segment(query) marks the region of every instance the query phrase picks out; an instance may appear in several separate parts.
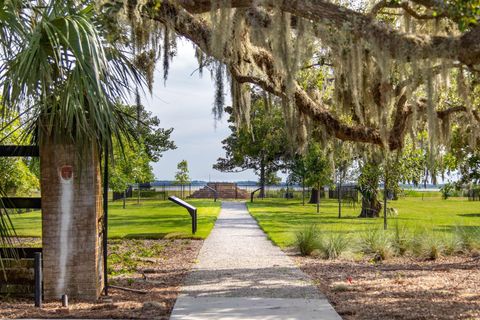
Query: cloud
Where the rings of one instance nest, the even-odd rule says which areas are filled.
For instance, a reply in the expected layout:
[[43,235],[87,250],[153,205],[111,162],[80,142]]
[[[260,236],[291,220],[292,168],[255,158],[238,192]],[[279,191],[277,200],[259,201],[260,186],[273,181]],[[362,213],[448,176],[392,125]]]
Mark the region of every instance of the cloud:
[[[191,179],[200,180],[223,181],[250,180],[258,180],[252,171],[233,174],[219,172],[211,168],[218,157],[224,156],[221,141],[230,134],[226,120],[219,121],[215,129],[212,113],[213,98],[215,90],[208,71],[200,78],[197,71],[191,75],[198,67],[194,54],[194,50],[191,44],[181,39],[178,43],[178,53],[171,64],[169,72],[169,77],[165,87],[163,79],[163,70],[156,70],[155,79],[152,95],[147,93],[143,99],[143,103],[147,109],[159,117],[162,127],[167,128],[174,127],[172,137],[178,148],[175,150],[166,152],[158,163],[152,164],[156,178],[161,179],[173,179],[177,163],[184,159],[188,161]],[[226,101],[230,101],[229,96]]]

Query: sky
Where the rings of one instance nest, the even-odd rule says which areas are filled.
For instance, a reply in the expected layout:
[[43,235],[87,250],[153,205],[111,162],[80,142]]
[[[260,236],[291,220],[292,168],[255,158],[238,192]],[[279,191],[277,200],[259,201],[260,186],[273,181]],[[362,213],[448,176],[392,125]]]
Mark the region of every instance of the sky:
[[[155,74],[155,78],[152,95],[147,92],[142,101],[144,106],[161,120],[160,126],[164,128],[174,128],[171,138],[177,144],[177,149],[165,152],[159,162],[152,164],[156,179],[163,180],[173,180],[178,162],[182,160],[187,160],[190,173],[190,180],[221,181],[258,180],[252,170],[239,173],[223,173],[213,169],[212,166],[218,158],[225,155],[221,142],[231,133],[225,118],[216,123],[216,128],[212,111],[214,92],[214,85],[209,72],[205,71],[202,78],[198,72],[194,72],[198,67],[192,44],[186,40],[178,39],[178,51],[170,66],[168,79],[164,86],[163,73],[159,63]],[[225,100],[229,103],[230,97]]]

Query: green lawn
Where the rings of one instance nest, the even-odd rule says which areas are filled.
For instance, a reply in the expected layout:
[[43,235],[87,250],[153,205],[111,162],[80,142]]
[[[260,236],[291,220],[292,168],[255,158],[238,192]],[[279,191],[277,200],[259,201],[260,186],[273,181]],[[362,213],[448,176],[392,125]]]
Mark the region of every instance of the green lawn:
[[[336,200],[321,200],[320,214],[316,214],[315,204],[308,204],[303,207],[300,200],[267,199],[248,204],[249,210],[272,241],[281,247],[285,247],[293,244],[295,231],[302,229],[307,225],[316,224],[323,231],[330,232],[359,233],[370,228],[381,228],[383,224],[383,218],[371,219],[357,218],[360,211],[360,205],[355,208],[345,205],[342,214],[342,219],[338,219],[338,208]],[[388,206],[398,209],[398,223],[407,227],[413,231],[417,230],[422,231],[424,228],[438,232],[451,232],[455,227],[467,229],[480,226],[480,202],[469,201],[464,198],[453,198],[445,200],[438,197],[414,198],[407,197],[396,201],[391,201]],[[392,217],[389,222],[392,228],[395,221]]]
[[[169,201],[149,200],[141,200],[140,206],[136,204],[136,200],[132,200],[126,204],[128,206],[123,210],[121,201],[110,203],[109,208],[109,238],[153,238],[176,237],[188,238],[192,237],[191,230],[191,219],[187,210]],[[206,238],[210,232],[220,211],[220,203],[207,200],[190,200],[187,201],[198,208],[198,228],[195,238]],[[16,231],[19,236],[26,237],[41,237],[41,218],[39,210],[38,212],[23,214],[13,214],[11,217]]]

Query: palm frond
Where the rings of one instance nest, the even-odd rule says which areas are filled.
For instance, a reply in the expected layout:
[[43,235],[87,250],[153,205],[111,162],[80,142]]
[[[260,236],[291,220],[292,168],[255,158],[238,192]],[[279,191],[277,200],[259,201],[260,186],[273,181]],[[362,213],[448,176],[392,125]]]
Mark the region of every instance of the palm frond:
[[127,57],[111,44],[107,43],[101,36],[101,32],[91,18],[93,9],[73,10],[54,1],[43,12],[39,21],[32,26],[32,31],[27,35],[21,48],[7,64],[5,71],[2,75],[4,104],[10,108],[19,108],[21,104],[39,102],[38,112],[34,112],[37,134],[32,135],[39,141],[46,137],[65,143],[75,143],[79,148],[92,143],[112,149],[112,137],[120,138],[131,133],[133,123],[116,109],[117,101],[127,101],[132,88],[143,85],[144,81]]

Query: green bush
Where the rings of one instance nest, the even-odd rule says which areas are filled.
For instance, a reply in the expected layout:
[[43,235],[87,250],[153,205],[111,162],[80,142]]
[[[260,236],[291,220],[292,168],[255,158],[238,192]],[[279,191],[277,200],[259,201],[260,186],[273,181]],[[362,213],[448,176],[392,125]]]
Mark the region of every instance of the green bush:
[[339,257],[342,253],[346,251],[350,243],[350,240],[348,235],[341,233],[331,233],[330,235],[324,236],[319,239],[319,245],[318,249],[320,252],[323,258],[328,259],[335,259]]
[[378,229],[374,228],[375,229],[370,229],[363,233],[360,237],[360,249],[362,253],[369,254],[373,254],[376,261],[380,261],[385,260],[389,258],[393,255],[394,251],[391,240],[387,232],[383,230]]
[[443,199],[447,200],[449,197],[454,196],[455,186],[453,183],[447,182],[449,183],[444,184],[440,189],[441,194]]
[[320,235],[317,226],[315,224],[305,227],[301,230],[296,232],[295,235],[296,240],[295,245],[299,251],[302,256],[310,255],[316,248],[317,250],[320,246]]

